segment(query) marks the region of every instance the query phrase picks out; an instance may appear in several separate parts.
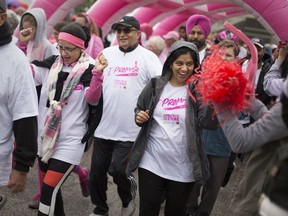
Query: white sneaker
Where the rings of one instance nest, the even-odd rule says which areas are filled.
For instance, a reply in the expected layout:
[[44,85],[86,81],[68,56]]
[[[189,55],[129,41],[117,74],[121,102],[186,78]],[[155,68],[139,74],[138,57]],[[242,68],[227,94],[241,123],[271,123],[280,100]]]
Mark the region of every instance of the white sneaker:
[[135,199],[132,199],[129,204],[126,208],[122,207],[121,214],[121,216],[132,216],[135,210]]
[[108,213],[104,214],[98,214],[92,213],[88,216],[108,216]]

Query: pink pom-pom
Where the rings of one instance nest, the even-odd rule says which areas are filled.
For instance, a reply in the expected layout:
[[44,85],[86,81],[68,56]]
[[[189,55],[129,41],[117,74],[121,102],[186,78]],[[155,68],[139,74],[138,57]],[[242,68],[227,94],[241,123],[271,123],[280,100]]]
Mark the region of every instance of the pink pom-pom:
[[225,109],[229,109],[232,113],[238,113],[245,110],[249,104],[249,99],[252,95],[252,90],[237,60],[230,62],[225,61],[222,59],[223,51],[215,49],[212,53],[212,55],[206,58],[202,65],[202,71],[200,79],[196,89],[200,92],[202,98],[203,104],[207,106],[213,106],[217,114]]

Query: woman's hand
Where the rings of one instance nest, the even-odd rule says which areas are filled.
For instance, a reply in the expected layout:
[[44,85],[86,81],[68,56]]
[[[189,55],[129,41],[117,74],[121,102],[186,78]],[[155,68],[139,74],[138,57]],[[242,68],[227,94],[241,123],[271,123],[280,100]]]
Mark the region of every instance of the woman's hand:
[[142,124],[147,121],[148,121],[150,117],[149,114],[149,110],[145,110],[147,111],[141,111],[137,114],[136,119],[137,120],[135,120],[137,124]]
[[279,60],[284,61],[288,52],[288,46],[286,45],[287,46],[279,49],[278,58]]
[[27,42],[34,38],[33,29],[31,28],[27,28],[22,30],[21,29],[19,36],[20,43],[21,42]]
[[95,60],[95,69],[98,71],[102,71],[107,67],[108,63],[108,62],[103,53],[101,51]]

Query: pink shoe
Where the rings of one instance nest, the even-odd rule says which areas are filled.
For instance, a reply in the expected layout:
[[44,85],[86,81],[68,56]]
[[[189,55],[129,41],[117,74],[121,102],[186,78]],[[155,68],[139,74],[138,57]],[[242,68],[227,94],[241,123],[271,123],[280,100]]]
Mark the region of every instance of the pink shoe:
[[28,206],[29,208],[34,209],[39,209],[40,197],[42,195],[38,194],[36,195],[35,196],[32,201]]
[[89,184],[89,177],[90,173],[88,169],[84,168],[84,169],[86,173],[86,177],[80,181],[81,191],[82,189],[82,194],[84,197],[88,197],[90,195]]
[[41,201],[37,200],[32,200],[32,201],[29,205],[28,204],[29,208],[34,209],[39,209],[39,202]]

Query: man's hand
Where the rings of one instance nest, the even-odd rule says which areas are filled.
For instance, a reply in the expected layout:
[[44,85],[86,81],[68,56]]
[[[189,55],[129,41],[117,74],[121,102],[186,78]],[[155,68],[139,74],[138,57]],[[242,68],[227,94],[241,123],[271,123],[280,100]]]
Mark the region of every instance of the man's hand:
[[8,185],[7,185],[10,190],[15,193],[24,191],[26,184],[27,177],[27,173],[21,172],[13,169],[9,180]]

